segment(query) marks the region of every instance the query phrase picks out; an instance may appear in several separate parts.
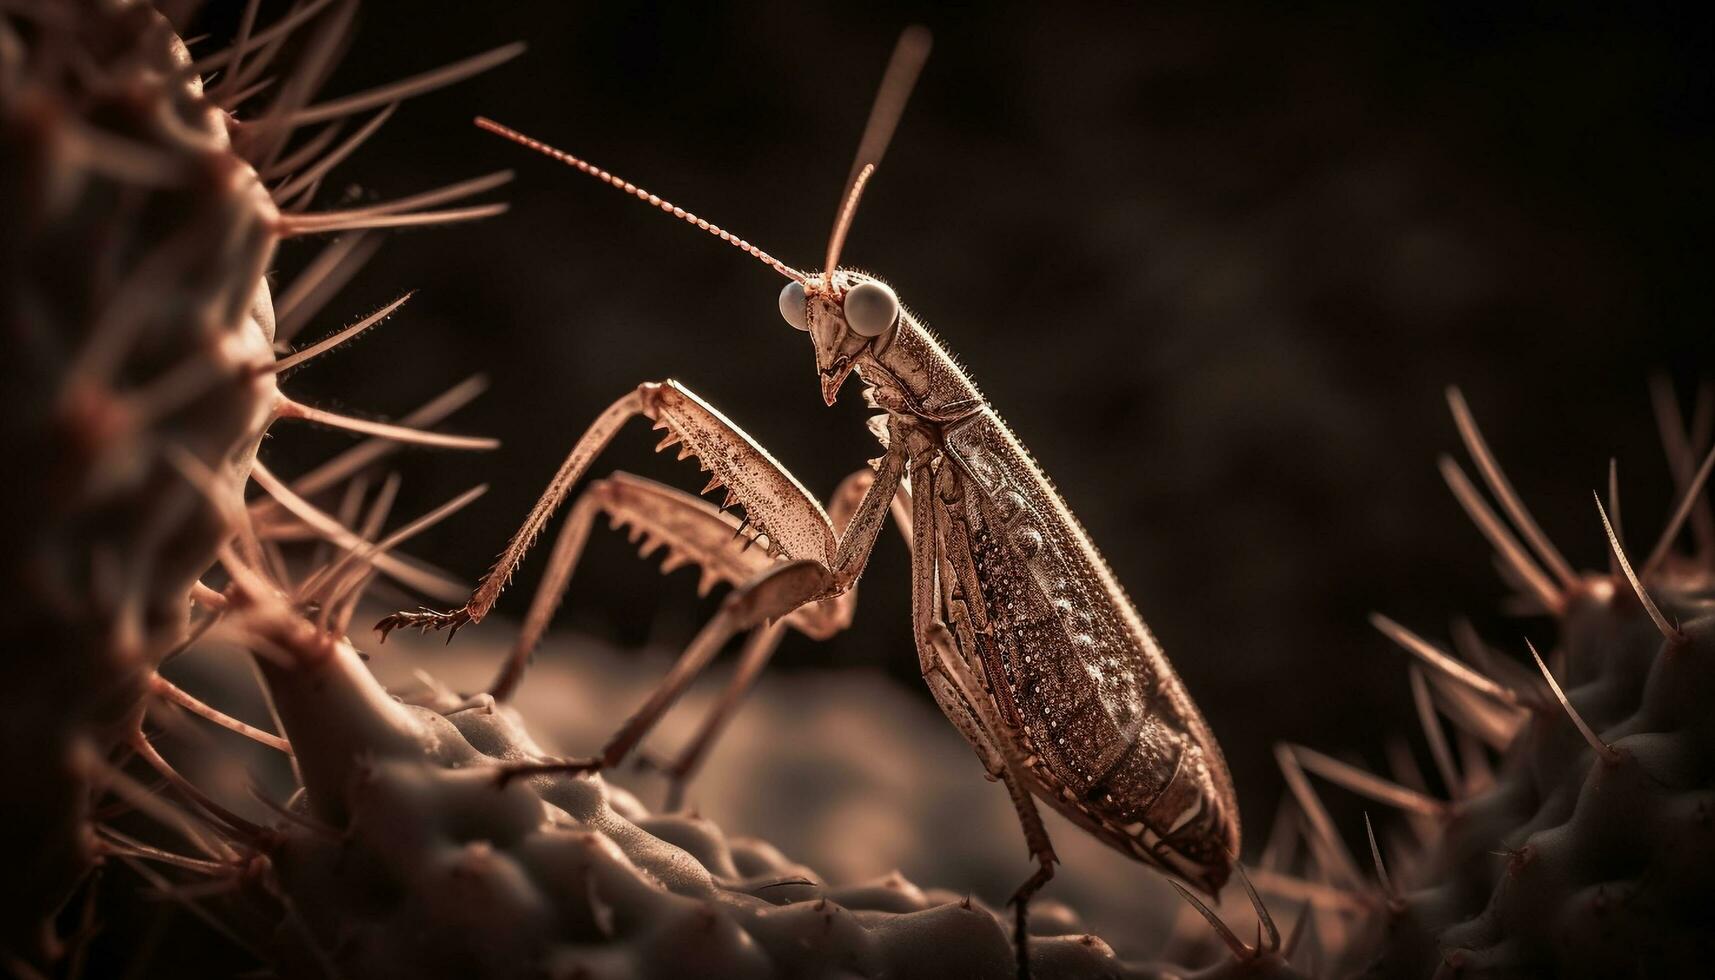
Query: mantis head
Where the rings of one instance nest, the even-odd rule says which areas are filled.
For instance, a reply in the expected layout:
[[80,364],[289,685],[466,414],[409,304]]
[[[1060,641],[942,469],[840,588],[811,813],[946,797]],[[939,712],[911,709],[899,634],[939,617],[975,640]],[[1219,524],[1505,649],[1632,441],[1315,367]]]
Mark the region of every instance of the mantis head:
[[839,390],[861,355],[892,331],[901,317],[898,297],[886,283],[861,273],[841,269],[831,277],[812,276],[788,282],[779,295],[779,311],[788,324],[811,335],[824,402],[832,406]]

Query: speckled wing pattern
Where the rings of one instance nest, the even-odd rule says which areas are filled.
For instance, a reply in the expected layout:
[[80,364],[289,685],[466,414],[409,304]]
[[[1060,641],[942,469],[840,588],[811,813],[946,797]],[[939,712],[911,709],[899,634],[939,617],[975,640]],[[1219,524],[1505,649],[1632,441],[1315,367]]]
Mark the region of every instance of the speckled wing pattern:
[[[1231,785],[1211,735],[1158,645],[1073,515],[1020,443],[992,411],[986,409],[945,429],[944,452],[956,471],[960,492],[940,494],[950,523],[942,543],[954,580],[952,621],[964,620],[962,642],[974,644],[995,698],[1036,760],[1030,771],[1042,798],[1088,829],[1156,863],[1175,864],[1160,845],[1168,837],[1181,849],[1198,833],[1237,845],[1237,827],[1204,807],[1203,785]],[[1197,857],[1219,865],[1219,854]]]

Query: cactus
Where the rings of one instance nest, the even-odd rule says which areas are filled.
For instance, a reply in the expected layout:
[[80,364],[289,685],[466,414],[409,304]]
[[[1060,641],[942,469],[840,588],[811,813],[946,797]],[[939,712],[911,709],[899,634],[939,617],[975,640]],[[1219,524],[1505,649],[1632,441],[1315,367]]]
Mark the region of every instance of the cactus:
[[[262,906],[260,920],[279,924],[270,937],[256,937],[285,975],[567,977],[758,976],[1006,976],[1015,952],[1002,915],[960,894],[919,888],[900,877],[833,887],[762,841],[729,838],[710,822],[689,814],[651,815],[634,797],[593,775],[535,774],[507,779],[507,766],[544,759],[513,708],[483,694],[467,699],[431,683],[398,699],[387,694],[348,640],[325,631],[295,609],[288,596],[256,569],[238,569],[226,625],[254,652],[302,781],[302,791],[271,828],[254,825],[193,792],[198,822],[232,852],[224,861],[183,861],[191,876],[251,878],[240,900]],[[1041,977],[1148,977],[1179,975],[1157,966],[1124,964],[1061,906],[1034,917],[1033,973]],[[1277,934],[1270,943],[1207,975],[1287,976]],[[153,761],[175,784],[183,778],[158,756]]]
[[239,503],[245,463],[273,397],[270,297],[263,277],[279,213],[252,169],[233,153],[219,108],[203,98],[180,41],[162,18],[142,5],[88,2],[0,19],[0,293],[10,336],[0,384],[8,458],[21,462],[11,477],[14,505],[6,508],[5,590],[13,599],[9,650],[0,668],[0,780],[32,788],[6,806],[12,839],[35,841],[0,897],[1,946],[31,956],[50,953],[54,942],[40,927],[94,858],[81,756],[104,751],[137,724],[149,674],[185,631],[189,591],[226,534],[216,506],[179,475],[184,464],[220,473],[220,492]]
[[[32,788],[6,807],[6,830],[35,845],[16,860],[0,905],[0,949],[15,962],[52,962],[61,950],[49,920],[101,851],[90,822],[92,766],[138,728],[158,664],[185,638],[192,597],[214,598],[200,583],[240,509],[256,446],[274,418],[301,417],[336,425],[346,421],[284,398],[276,385],[277,364],[274,302],[264,275],[279,240],[294,235],[483,216],[494,207],[402,215],[396,206],[328,214],[303,213],[320,173],[338,159],[313,139],[291,144],[298,126],[363,108],[361,98],[319,113],[303,106],[322,76],[315,44],[263,114],[239,120],[259,77],[294,24],[246,37],[250,45],[213,57],[230,70],[218,91],[204,92],[201,71],[167,21],[147,4],[122,0],[78,0],[63,4],[8,4],[0,12],[0,284],[9,341],[0,379],[7,457],[15,461],[3,583],[14,605],[9,652],[0,666],[0,781]],[[388,96],[387,102],[460,77],[516,53],[507,49],[433,73]],[[443,201],[495,185],[493,179],[435,195]],[[315,304],[289,296],[299,323]],[[349,3],[322,30],[343,31]],[[363,428],[399,438],[406,432],[368,424]],[[329,246],[349,257],[356,239]],[[324,2],[288,17],[302,23]]]
[[[1619,515],[1617,479],[1595,508],[1610,545],[1611,568],[1578,575],[1539,529],[1505,478],[1456,388],[1449,399],[1464,439],[1493,494],[1519,533],[1517,538],[1450,458],[1441,462],[1448,484],[1502,557],[1502,566],[1522,593],[1515,606],[1553,617],[1560,641],[1546,661],[1530,647],[1531,669],[1490,648],[1464,623],[1457,630],[1464,661],[1382,616],[1376,625],[1422,662],[1410,672],[1427,738],[1450,799],[1432,798],[1406,765],[1393,783],[1300,747],[1283,746],[1281,760],[1306,815],[1319,874],[1346,890],[1361,913],[1347,920],[1355,938],[1340,952],[1343,969],[1361,976],[1559,977],[1692,976],[1705,971],[1715,955],[1715,727],[1707,707],[1715,698],[1715,621],[1709,603],[1711,524],[1703,491],[1715,453],[1693,475],[1689,452],[1672,452],[1683,503],[1647,556],[1635,565],[1615,528]],[[1373,849],[1379,884],[1366,884],[1304,774],[1310,769],[1364,796],[1405,809],[1413,826],[1390,863]],[[1672,551],[1684,522],[1694,514],[1699,544],[1694,556]],[[1458,729],[1457,761],[1437,711]]]

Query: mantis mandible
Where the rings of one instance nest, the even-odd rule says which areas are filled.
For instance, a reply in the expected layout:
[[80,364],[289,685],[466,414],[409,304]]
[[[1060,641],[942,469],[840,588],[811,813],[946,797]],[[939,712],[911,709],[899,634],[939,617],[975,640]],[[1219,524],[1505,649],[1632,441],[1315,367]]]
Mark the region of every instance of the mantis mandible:
[[[837,264],[859,200],[882,157],[930,46],[927,31],[913,27],[902,35],[884,77],[841,199],[821,272],[800,272],[738,237],[604,170],[481,117],[477,125],[564,162],[732,243],[786,277],[779,312],[812,342],[822,396],[830,407],[850,374],[858,374],[878,415],[869,423],[885,453],[842,483],[826,509],[762,447],[693,392],[671,380],[641,384],[606,409],[583,434],[498,560],[461,610],[395,613],[376,628],[456,629],[485,617],[558,506],[625,422],[641,414],[666,433],[656,450],[676,445],[712,475],[702,493],[726,488],[722,506],[629,474],[592,482],[573,506],[495,694],[509,696],[559,601],[598,513],[669,549],[668,569],[690,562],[701,568],[704,591],[721,581],[733,588],[654,692],[595,757],[518,767],[514,771],[597,771],[620,763],[728,640],[749,630],[735,677],[686,753],[670,769],[680,787],[788,627],[822,639],[849,625],[855,609],[855,587],[890,510],[912,553],[912,619],[921,672],[937,703],[1011,797],[1037,869],[1013,896],[1021,971],[1027,968],[1027,901],[1051,877],[1057,859],[1036,807],[1038,798],[1121,852],[1213,894],[1226,882],[1240,845],[1238,808],[1224,759],[1206,723],[1126,593],[1048,478],[948,353],[882,280]],[[742,505],[743,522],[725,511]]]

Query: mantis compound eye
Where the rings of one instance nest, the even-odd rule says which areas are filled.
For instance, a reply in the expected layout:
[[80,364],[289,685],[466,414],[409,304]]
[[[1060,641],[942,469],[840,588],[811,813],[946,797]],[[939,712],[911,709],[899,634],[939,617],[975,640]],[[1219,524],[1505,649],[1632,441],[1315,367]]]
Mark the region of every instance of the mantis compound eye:
[[781,316],[795,329],[803,331],[808,330],[807,315],[807,300],[805,288],[801,282],[791,281],[784,286],[779,295],[778,303]]
[[881,282],[865,281],[858,284],[848,291],[844,300],[844,312],[846,321],[852,331],[863,337],[876,337],[892,326],[899,314],[898,298],[891,288]]

